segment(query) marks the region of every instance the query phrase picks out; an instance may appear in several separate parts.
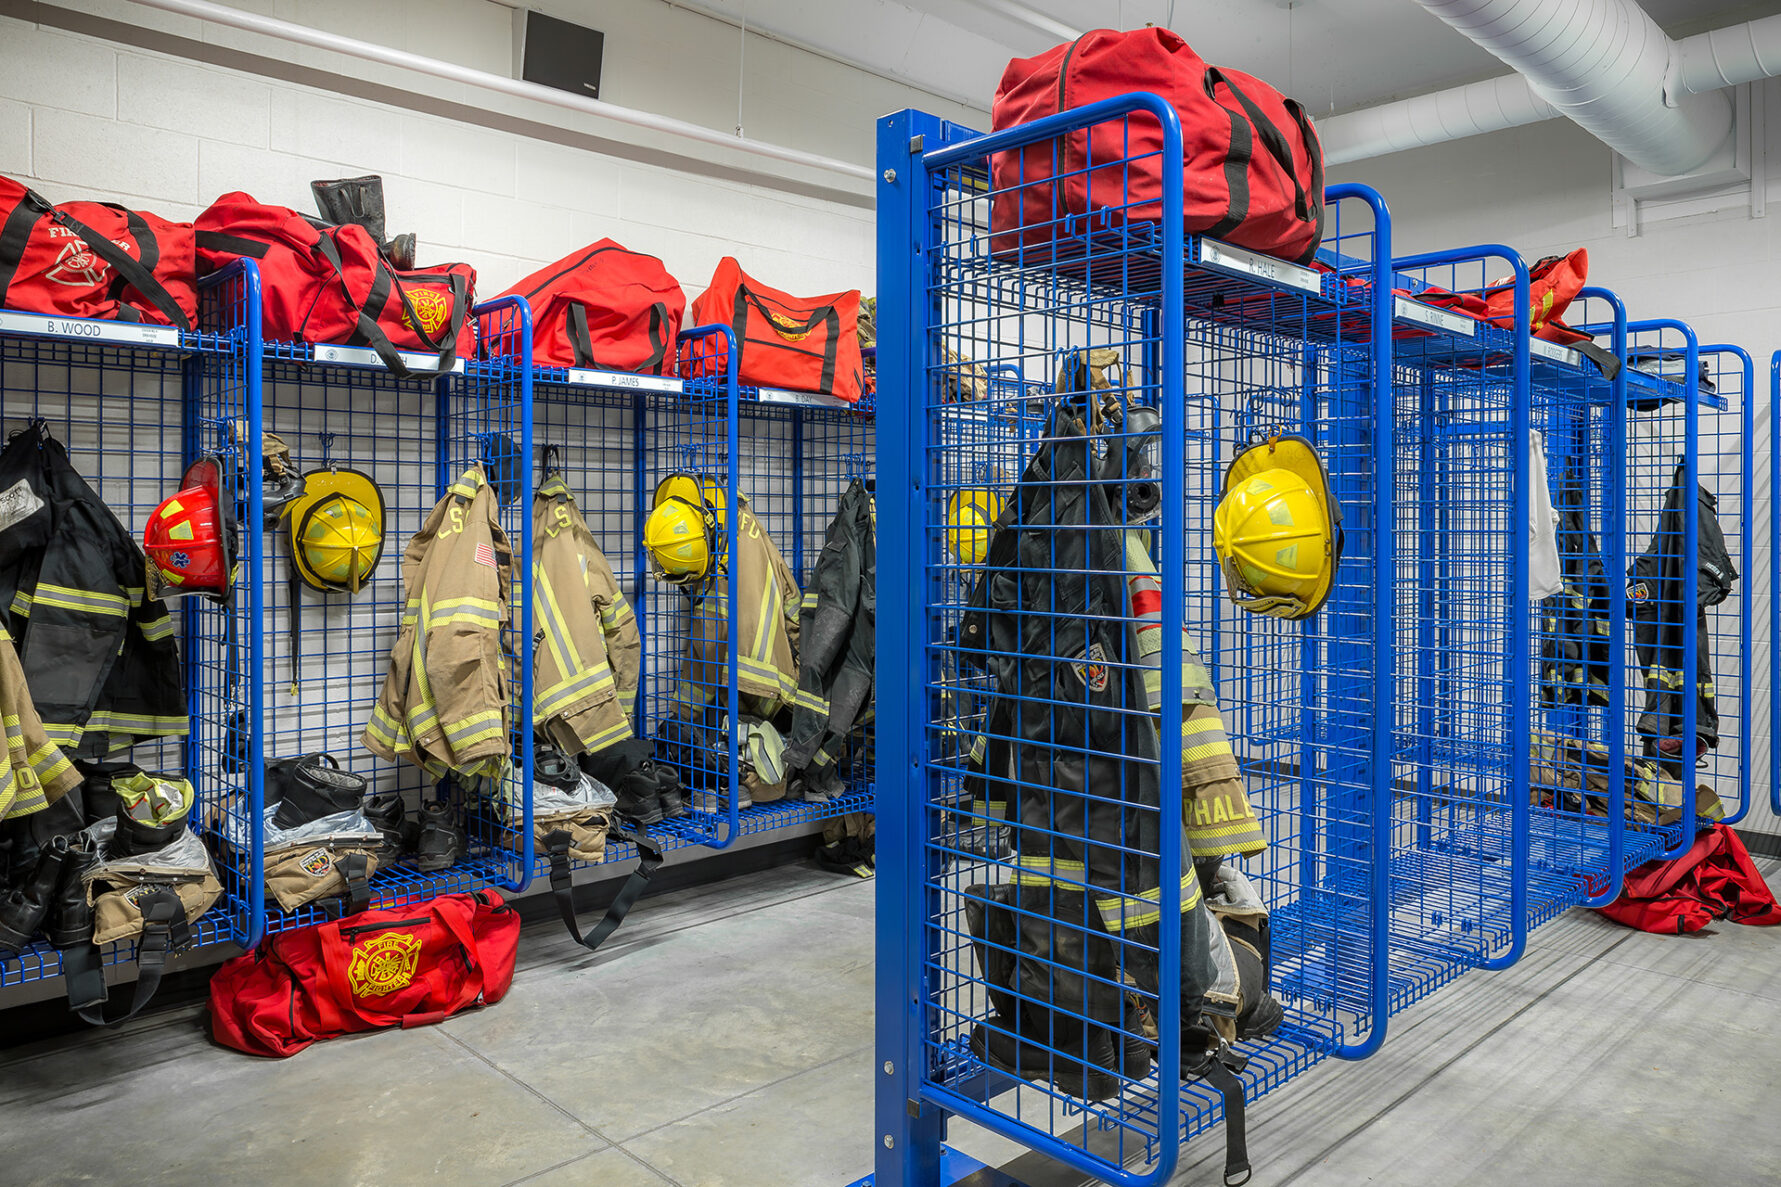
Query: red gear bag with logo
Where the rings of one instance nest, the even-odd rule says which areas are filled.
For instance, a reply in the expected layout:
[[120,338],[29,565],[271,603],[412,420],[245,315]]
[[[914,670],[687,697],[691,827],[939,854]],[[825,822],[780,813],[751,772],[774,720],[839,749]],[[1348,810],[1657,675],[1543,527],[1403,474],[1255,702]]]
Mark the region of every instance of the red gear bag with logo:
[[196,318],[194,227],[109,203],[75,202],[56,205],[16,181],[0,175],[0,306],[40,314],[149,323],[190,329]]
[[[718,324],[730,326],[736,338],[739,382],[748,385],[825,393],[850,403],[858,402],[863,386],[863,368],[858,330],[859,290],[802,298],[762,285],[746,275],[732,256],[720,261],[708,288],[695,300],[690,319],[694,326]],[[716,359],[704,360],[694,368],[703,375],[715,370]]]
[[[1010,60],[992,103],[992,128],[997,131],[1130,92],[1154,92],[1178,112],[1182,129],[1184,230],[1303,264],[1314,260],[1323,233],[1323,160],[1320,140],[1303,106],[1252,75],[1208,65],[1180,36],[1163,27],[1123,31],[1099,29],[1031,58]],[[1087,230],[1162,219],[1161,126],[1153,116],[1140,112],[992,156],[991,251],[998,255],[1025,249],[1048,255],[1052,244]],[[1079,229],[1068,216],[1092,213],[1106,223]]]
[[442,896],[414,906],[364,912],[338,920],[273,935],[254,951],[223,963],[209,983],[212,1036],[220,1043],[251,1054],[281,1057],[294,1054],[322,1038],[392,1027],[408,1028],[434,1023],[470,1007],[498,1002],[506,994],[514,973],[520,917],[495,891]]
[[1720,918],[1751,926],[1781,926],[1781,909],[1735,830],[1720,823],[1700,832],[1690,849],[1674,860],[1648,862],[1626,875],[1620,896],[1600,913],[1631,928],[1662,934],[1683,934],[1701,930]]
[[289,209],[260,203],[236,191],[218,198],[195,222],[199,270],[208,274],[243,256],[257,260],[261,276],[264,335],[269,339],[371,347],[397,375],[408,372],[397,351],[416,351],[435,355],[440,370],[449,370],[459,356],[469,357],[475,337],[468,317],[475,298],[475,271],[469,264],[455,263],[404,271],[391,267],[368,232],[356,225],[338,225]]
[[533,358],[538,366],[590,368],[659,375],[676,373],[674,346],[685,312],[687,301],[680,286],[656,257],[634,252],[609,239],[601,239],[526,277],[500,296],[523,296],[533,312]]

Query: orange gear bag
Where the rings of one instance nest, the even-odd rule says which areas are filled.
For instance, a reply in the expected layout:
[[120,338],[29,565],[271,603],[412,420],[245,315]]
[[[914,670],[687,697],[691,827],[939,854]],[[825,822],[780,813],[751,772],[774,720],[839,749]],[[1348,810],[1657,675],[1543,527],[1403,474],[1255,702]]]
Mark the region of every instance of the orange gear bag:
[[[859,290],[802,298],[761,284],[744,274],[734,257],[722,259],[708,287],[693,303],[691,325],[728,325],[736,337],[738,380],[741,384],[829,394],[852,404],[859,400],[863,386],[863,366],[858,330]],[[716,359],[692,364],[694,376],[714,373]]]

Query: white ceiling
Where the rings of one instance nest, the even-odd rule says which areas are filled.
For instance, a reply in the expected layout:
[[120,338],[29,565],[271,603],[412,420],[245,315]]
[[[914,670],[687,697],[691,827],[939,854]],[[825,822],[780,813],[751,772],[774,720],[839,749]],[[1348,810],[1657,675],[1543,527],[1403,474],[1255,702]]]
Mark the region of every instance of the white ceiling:
[[[1344,111],[1506,72],[1502,64],[1410,0],[670,0],[679,6],[700,9],[792,41],[987,111],[1008,58],[1031,55],[1089,28],[1168,24],[1209,60],[1263,77],[1304,102],[1314,115]],[[1747,0],[1642,0],[1652,18],[1673,34],[1688,34],[1781,10],[1781,3],[1752,4]]]

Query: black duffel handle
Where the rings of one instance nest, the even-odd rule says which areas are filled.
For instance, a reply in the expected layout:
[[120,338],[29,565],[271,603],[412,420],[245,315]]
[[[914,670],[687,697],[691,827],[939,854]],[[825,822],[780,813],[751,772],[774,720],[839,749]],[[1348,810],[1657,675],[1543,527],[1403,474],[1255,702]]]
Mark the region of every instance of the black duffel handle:
[[609,907],[603,919],[584,936],[577,922],[572,894],[572,878],[568,853],[573,836],[566,829],[554,829],[544,839],[550,861],[550,885],[566,929],[577,944],[590,952],[597,950],[618,928],[642,894],[653,874],[663,864],[664,856],[660,844],[641,831],[634,833],[615,825],[608,835],[630,843],[638,850],[639,862]]
[[1316,232],[1311,245],[1297,262],[1310,263],[1322,238],[1324,222],[1323,191],[1323,171],[1321,151],[1309,121],[1298,103],[1282,96],[1283,103],[1297,124],[1312,168],[1312,193],[1308,194],[1297,178],[1291,151],[1282,132],[1230,77],[1217,67],[1208,66],[1203,80],[1208,98],[1215,98],[1215,86],[1222,84],[1237,101],[1264,144],[1292,184],[1295,192],[1295,216],[1302,222],[1311,224]]

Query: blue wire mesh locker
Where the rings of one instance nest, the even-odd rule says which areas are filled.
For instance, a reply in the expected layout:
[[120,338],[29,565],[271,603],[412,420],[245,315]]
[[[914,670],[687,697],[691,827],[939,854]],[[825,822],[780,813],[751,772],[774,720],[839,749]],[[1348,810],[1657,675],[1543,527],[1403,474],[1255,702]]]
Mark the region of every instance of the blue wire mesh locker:
[[[253,419],[257,411],[258,278],[250,264],[207,280],[201,292],[200,331],[0,312],[0,418],[8,435],[37,425],[65,447],[76,472],[95,490],[137,540],[152,509],[176,490],[187,460],[201,447],[241,463],[251,447],[229,426]],[[188,692],[189,736],[141,744],[120,755],[145,768],[185,773],[198,793],[192,822],[209,844],[225,894],[192,927],[195,945],[252,944],[259,934],[260,883],[257,853],[215,844],[225,830],[245,835],[256,791],[226,762],[245,753],[252,741],[241,728],[253,689],[247,670],[254,602],[239,596],[230,610],[189,598],[174,616]],[[0,988],[58,976],[58,953],[39,940],[19,954],[0,954]],[[134,960],[134,944],[108,944],[101,957],[109,965]],[[259,549],[259,535],[243,525],[242,556],[251,557]],[[234,494],[245,497],[247,479],[239,463],[229,472]]]
[[1392,827],[1393,950],[1418,970],[1393,1002],[1400,1007],[1469,967],[1512,963],[1520,955],[1532,911],[1544,919],[1570,903],[1574,879],[1529,867],[1530,630],[1527,557],[1530,373],[1525,265],[1510,249],[1488,245],[1398,260],[1414,283],[1455,291],[1478,290],[1505,268],[1515,276],[1515,325],[1511,330],[1449,314],[1430,314],[1422,301],[1402,301],[1395,351],[1398,679],[1395,715],[1397,784]]
[[[313,592],[291,576],[288,528],[267,549],[257,572],[267,610],[261,621],[263,708],[260,757],[264,763],[324,751],[370,782],[370,790],[399,790],[412,819],[421,801],[447,795],[466,826],[469,849],[466,859],[443,870],[422,873],[411,858],[380,868],[372,883],[372,907],[386,907],[491,885],[521,889],[528,877],[529,826],[523,782],[510,772],[506,784],[523,816],[509,824],[494,795],[469,792],[453,778],[440,786],[412,763],[380,761],[365,750],[360,738],[380,694],[404,612],[403,551],[445,490],[479,460],[508,498],[499,517],[513,550],[516,575],[526,571],[531,473],[511,461],[526,446],[529,367],[517,361],[530,322],[516,304],[479,307],[479,339],[493,356],[442,378],[419,368],[402,378],[384,368],[370,351],[270,342],[265,350],[263,427],[286,441],[300,471],[336,467],[360,470],[377,482],[385,503],[382,562],[357,594]],[[503,643],[512,669],[510,718],[516,764],[525,762],[529,705],[512,659],[520,632],[529,631],[523,599],[512,598],[513,625]],[[287,913],[268,907],[268,931],[319,922],[334,904],[319,902]]]
[[[880,729],[888,765],[880,773],[879,1184],[939,1182],[944,1119],[961,1118],[1116,1184],[1167,1181],[1181,1142],[1218,1122],[1222,1101],[1202,1083],[1179,1084],[1181,917],[1202,895],[1185,838],[1260,831],[1265,850],[1243,841],[1224,862],[1243,871],[1270,911],[1273,986],[1287,1016],[1273,1036],[1240,1045],[1251,1099],[1330,1053],[1365,1056],[1383,1036],[1386,979],[1382,848],[1389,763],[1374,707],[1390,695],[1389,608],[1377,599],[1389,562],[1390,454],[1387,217],[1370,190],[1335,187],[1329,211],[1332,268],[1308,269],[1180,234],[1179,184],[1162,183],[1162,223],[1127,222],[1119,206],[1036,216],[1024,170],[1038,155],[1058,169],[1058,134],[1099,122],[1096,144],[1124,144],[1124,152],[1072,164],[1120,190],[1138,169],[1180,176],[1178,126],[1154,96],[1130,95],[985,137],[913,112],[880,123]],[[1211,544],[1211,515],[1235,451],[1285,433],[1313,439],[1343,507],[1346,549],[1333,598],[1318,616],[1295,624],[1233,610]],[[1238,811],[1184,803],[1183,759],[1197,760],[1198,734],[1186,734],[1190,647],[1210,672],[1248,798]],[[1152,656],[1136,641],[1149,587],[1159,599]],[[998,151],[1016,172],[990,173]]]
[[[852,738],[842,774],[846,793],[825,801],[785,798],[746,804],[739,757],[750,706],[737,685],[743,665],[735,663],[739,601],[746,595],[728,575],[737,574],[742,533],[755,532],[770,541],[800,589],[807,582],[841,491],[853,480],[872,481],[874,466],[866,435],[870,409],[853,409],[829,397],[739,387],[734,381],[733,338],[723,327],[704,327],[682,335],[683,396],[651,396],[637,408],[635,550],[645,642],[645,671],[640,703],[643,729],[655,742],[656,758],[675,767],[688,794],[689,815],[664,822],[661,830],[674,844],[725,847],[738,837],[870,807],[871,723]],[[641,537],[656,487],[677,472],[694,476],[719,506],[718,557],[724,576],[690,591],[652,577]],[[796,618],[800,607],[774,587],[775,611]],[[696,639],[722,662],[687,662]]]

